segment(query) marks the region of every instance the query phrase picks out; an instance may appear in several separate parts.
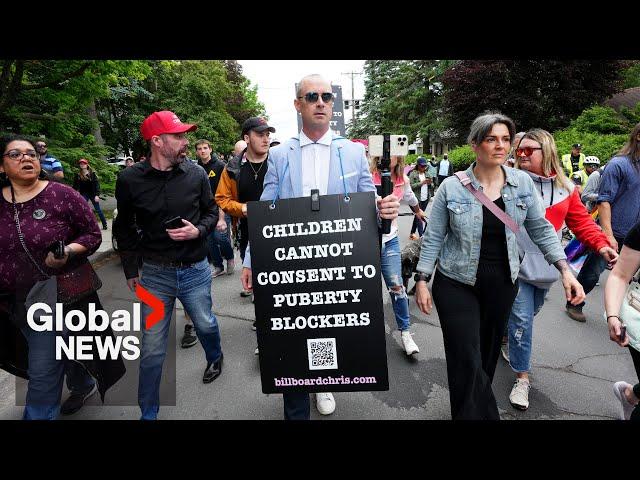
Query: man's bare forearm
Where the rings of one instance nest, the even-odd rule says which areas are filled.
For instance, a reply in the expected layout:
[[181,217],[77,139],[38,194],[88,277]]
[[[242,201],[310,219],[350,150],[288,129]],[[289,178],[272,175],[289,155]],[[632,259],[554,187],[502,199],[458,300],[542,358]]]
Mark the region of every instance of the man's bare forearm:
[[554,261],[554,265],[561,274],[564,274],[568,272],[570,273],[569,265],[565,259],[562,259],[555,262]]

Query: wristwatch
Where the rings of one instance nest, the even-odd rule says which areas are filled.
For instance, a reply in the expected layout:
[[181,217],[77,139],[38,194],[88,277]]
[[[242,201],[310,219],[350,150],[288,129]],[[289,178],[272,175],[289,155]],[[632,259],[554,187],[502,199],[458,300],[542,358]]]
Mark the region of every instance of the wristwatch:
[[422,273],[419,272],[414,275],[414,280],[416,283],[420,281],[422,281],[429,282],[432,276],[433,275],[429,275]]

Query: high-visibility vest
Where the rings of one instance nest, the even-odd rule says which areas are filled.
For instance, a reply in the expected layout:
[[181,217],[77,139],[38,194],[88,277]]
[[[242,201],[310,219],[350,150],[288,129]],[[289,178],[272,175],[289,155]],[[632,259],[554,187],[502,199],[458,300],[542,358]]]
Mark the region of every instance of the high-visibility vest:
[[[573,172],[573,168],[571,160],[571,153],[562,156],[562,160],[563,168],[567,176],[570,177]],[[583,153],[580,153],[579,160],[579,164],[578,169],[582,171],[584,168],[583,164],[586,157]]]

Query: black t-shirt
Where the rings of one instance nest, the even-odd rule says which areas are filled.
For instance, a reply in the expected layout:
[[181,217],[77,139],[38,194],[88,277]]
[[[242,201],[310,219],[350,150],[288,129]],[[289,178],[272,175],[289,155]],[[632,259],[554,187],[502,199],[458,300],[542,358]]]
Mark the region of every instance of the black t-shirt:
[[635,250],[640,251],[640,223],[633,226],[626,236],[624,241],[624,245]]
[[575,158],[572,154],[571,159],[572,167],[574,172],[578,171],[579,169],[579,165],[580,155],[579,155],[576,157]]
[[211,188],[212,194],[215,197],[216,190],[223,170],[224,170],[224,164],[218,160],[213,158],[205,164],[200,161],[197,163],[204,168],[207,174]]
[[[251,163],[248,160],[241,165],[239,176],[239,182],[238,201],[241,203],[260,200],[263,190],[264,179],[268,168],[267,159],[259,163]],[[240,221],[240,227],[245,234],[247,231],[247,219],[243,216]]]
[[[507,251],[505,227],[504,223],[493,214],[488,208],[483,205],[483,221],[481,245],[480,258],[480,262],[485,263],[499,263],[508,262],[508,255]],[[505,205],[501,196],[493,202],[502,210],[505,211]]]

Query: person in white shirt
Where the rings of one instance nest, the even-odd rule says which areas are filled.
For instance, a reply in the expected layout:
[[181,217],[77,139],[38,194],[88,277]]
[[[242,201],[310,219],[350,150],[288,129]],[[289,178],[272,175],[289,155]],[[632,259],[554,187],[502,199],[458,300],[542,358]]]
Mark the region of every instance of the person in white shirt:
[[442,160],[438,164],[437,172],[438,178],[438,185],[442,184],[442,181],[453,174],[453,169],[452,165],[448,159],[448,155],[444,154]]

